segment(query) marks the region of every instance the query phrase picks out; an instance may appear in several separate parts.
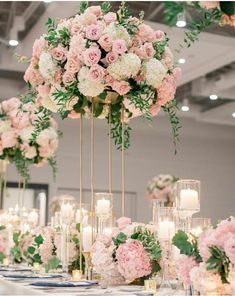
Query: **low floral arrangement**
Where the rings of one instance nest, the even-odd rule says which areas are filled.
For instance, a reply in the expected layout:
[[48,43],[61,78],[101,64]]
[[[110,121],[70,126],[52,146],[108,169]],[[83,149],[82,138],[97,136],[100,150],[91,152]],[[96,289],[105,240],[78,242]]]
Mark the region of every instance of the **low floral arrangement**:
[[40,105],[30,102],[22,104],[20,98],[12,98],[2,102],[0,106],[0,160],[4,160],[15,164],[18,171],[25,179],[29,179],[28,167],[31,163],[39,167],[49,163],[55,171],[55,156],[58,146],[58,139],[59,133],[57,129],[57,125],[54,119],[48,117],[48,124],[40,127],[36,135],[35,126],[39,121],[42,114],[40,110]]
[[3,231],[5,228],[4,226],[0,226],[0,263],[2,263],[4,258],[6,257],[6,248],[5,241],[3,233]]
[[235,28],[235,1],[182,1],[178,2],[174,1],[167,1],[164,3],[165,7],[164,14],[165,22],[171,26],[175,26],[179,17],[189,11],[191,18],[190,20],[187,20],[187,27],[184,33],[184,41],[180,45],[179,50],[186,46],[186,47],[190,47],[194,42],[198,40],[200,33],[204,31],[214,24],[218,24],[221,26],[229,25]]
[[136,280],[140,280],[149,277],[161,269],[159,263],[161,256],[161,249],[159,241],[155,237],[154,232],[150,225],[147,225],[132,223],[130,219],[123,217],[118,220],[118,228],[110,235],[101,235],[97,237],[96,241],[92,247],[92,262],[96,271],[101,274],[103,280],[107,282],[108,285],[117,285],[125,282],[130,283]]
[[57,253],[57,249],[55,243],[55,229],[48,227],[43,227],[37,234],[33,234],[29,232],[23,233],[19,231],[14,233],[13,236],[14,245],[11,250],[11,253],[13,257],[15,262],[20,263],[25,260],[29,265],[33,265],[34,263],[38,263],[44,267],[46,272],[59,268],[61,264],[58,258]]
[[148,184],[146,191],[146,198],[152,201],[158,201],[164,205],[165,206],[173,206],[174,200],[174,193],[176,182],[179,179],[171,175],[166,175],[160,174],[152,179]]
[[175,100],[176,84],[181,75],[181,69],[174,66],[173,55],[169,47],[167,36],[160,30],[155,31],[143,22],[143,12],[141,12],[139,18],[133,17],[125,2],[121,4],[120,9],[115,13],[110,11],[111,5],[106,2],[98,6],[89,6],[88,2],[81,2],[79,13],[67,19],[61,19],[56,23],[50,18],[47,23],[48,32],[35,41],[29,67],[25,72],[24,79],[37,92],[36,97],[46,109],[59,114],[63,117],[78,118],[82,115],[89,118],[92,113],[95,118],[104,118],[112,124],[112,136],[116,144],[120,149],[122,141],[122,122],[125,122],[124,144],[125,148],[129,148],[129,120],[138,116],[142,116],[148,120],[157,115],[161,109],[169,115],[173,129],[174,139],[178,138],[179,121],[176,115],[177,104]]
[[203,295],[209,292],[213,293],[214,292],[226,293],[226,295],[235,295],[235,271],[234,267],[235,261],[235,217],[230,217],[229,219],[221,221],[215,228],[206,230],[197,237],[196,237],[191,234],[187,235],[184,231],[180,231],[173,237],[173,244],[179,249],[181,254],[179,258],[179,274],[181,278],[186,285],[193,284],[194,288],[199,291]]

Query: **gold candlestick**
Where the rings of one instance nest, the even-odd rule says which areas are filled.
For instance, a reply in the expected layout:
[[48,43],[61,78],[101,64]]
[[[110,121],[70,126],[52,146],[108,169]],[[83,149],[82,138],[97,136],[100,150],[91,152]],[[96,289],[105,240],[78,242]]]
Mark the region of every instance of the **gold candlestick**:
[[83,256],[85,257],[85,275],[87,280],[92,280],[92,269],[91,254],[90,252],[83,252]]
[[80,270],[72,270],[72,280],[75,281],[80,281],[82,277],[82,274]]
[[3,259],[3,263],[4,267],[8,267],[10,264],[9,258],[7,257]]

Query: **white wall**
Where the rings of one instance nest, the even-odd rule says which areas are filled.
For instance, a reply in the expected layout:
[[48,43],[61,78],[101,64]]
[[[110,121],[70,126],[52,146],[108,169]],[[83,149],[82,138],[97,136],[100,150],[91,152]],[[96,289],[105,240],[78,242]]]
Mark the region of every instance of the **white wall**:
[[[170,173],[182,178],[193,178],[201,180],[202,184],[201,206],[202,210],[200,216],[211,217],[214,221],[226,217],[235,213],[235,179],[235,157],[234,153],[235,141],[235,127],[202,123],[189,119],[182,120],[183,127],[181,131],[180,143],[178,147],[178,153],[175,157],[168,123],[166,118],[160,117],[154,121],[152,129],[139,119],[134,123],[131,140],[131,147],[126,154],[126,190],[137,192],[137,220],[142,221],[150,221],[151,213],[148,203],[144,198],[145,187],[149,179],[160,173]],[[63,187],[79,188],[79,121],[68,120],[61,123],[60,127],[64,134],[63,138],[61,139],[58,160],[59,169],[56,183],[54,183],[49,168],[40,169],[32,168],[32,182],[45,183],[50,183],[50,197],[56,194],[56,186]],[[95,189],[106,189],[108,185],[108,157],[107,126],[102,121],[95,121]],[[89,121],[86,119],[84,134],[85,141],[84,148],[84,188],[89,188]],[[113,187],[116,191],[121,189],[121,162],[120,153],[114,150],[113,159]],[[18,181],[14,168],[11,165],[8,175],[8,181]]]

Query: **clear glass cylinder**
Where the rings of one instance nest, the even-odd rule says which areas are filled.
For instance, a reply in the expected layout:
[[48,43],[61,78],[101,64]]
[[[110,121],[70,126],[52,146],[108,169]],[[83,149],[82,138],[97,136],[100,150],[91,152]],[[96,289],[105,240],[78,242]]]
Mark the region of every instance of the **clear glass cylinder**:
[[77,225],[79,223],[82,224],[84,228],[86,226],[88,225],[88,222],[90,214],[90,204],[86,203],[82,203],[81,208],[79,204],[75,212],[75,221]]
[[178,181],[177,182],[177,200],[176,205],[177,203],[177,208],[183,218],[191,217],[194,213],[196,213],[200,211],[200,181],[198,180],[180,180]]
[[96,216],[102,219],[106,219],[112,215],[113,203],[113,194],[109,193],[96,193],[95,196],[95,210]]
[[69,195],[65,195],[60,198],[60,213],[62,224],[69,225],[74,222],[75,212],[76,202],[75,204],[75,199],[73,196]]
[[204,230],[210,228],[212,226],[210,218],[206,218],[196,217],[194,218],[190,218],[189,221],[189,230],[192,234],[196,236],[200,235],[203,231]]
[[29,209],[28,216],[28,223],[30,226],[30,227],[34,228],[38,226],[39,220],[39,210],[37,209],[31,209],[30,211]]
[[175,213],[176,215],[175,208],[169,207],[159,207],[157,211],[158,218],[157,227],[158,233],[158,237],[160,240],[167,241],[171,241],[171,240],[175,233],[176,227],[176,220]]

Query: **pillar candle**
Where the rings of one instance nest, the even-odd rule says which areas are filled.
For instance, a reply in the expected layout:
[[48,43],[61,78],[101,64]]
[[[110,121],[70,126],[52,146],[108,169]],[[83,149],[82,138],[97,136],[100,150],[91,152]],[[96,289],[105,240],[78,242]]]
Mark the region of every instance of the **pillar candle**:
[[96,214],[99,215],[109,215],[110,213],[110,201],[103,198],[104,199],[98,200],[97,201],[96,210]]
[[198,210],[199,208],[199,204],[198,193],[196,190],[188,189],[182,189],[180,192],[180,208],[184,210]]
[[82,244],[84,253],[85,252],[89,252],[91,248],[92,244],[92,227],[89,225],[85,227],[84,226],[82,234],[83,239]]
[[158,231],[158,235],[160,239],[171,240],[175,232],[175,225],[173,221],[161,221],[159,222]]

